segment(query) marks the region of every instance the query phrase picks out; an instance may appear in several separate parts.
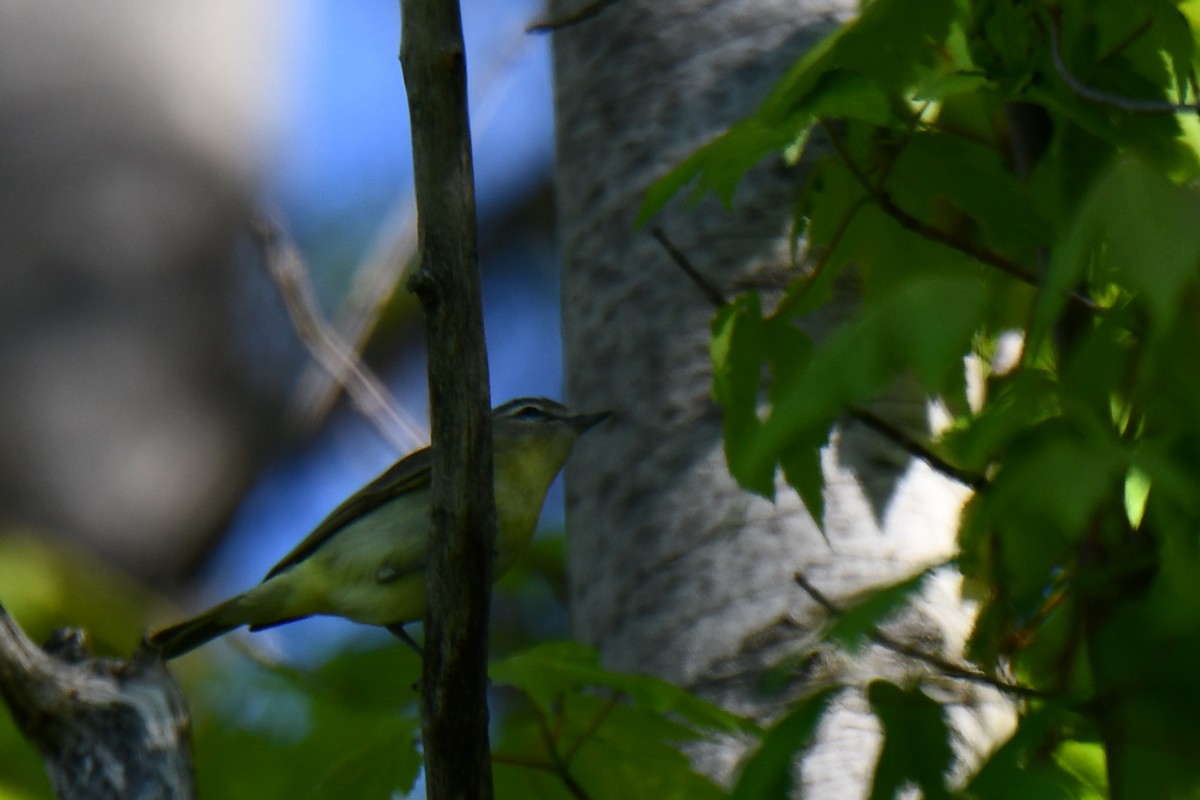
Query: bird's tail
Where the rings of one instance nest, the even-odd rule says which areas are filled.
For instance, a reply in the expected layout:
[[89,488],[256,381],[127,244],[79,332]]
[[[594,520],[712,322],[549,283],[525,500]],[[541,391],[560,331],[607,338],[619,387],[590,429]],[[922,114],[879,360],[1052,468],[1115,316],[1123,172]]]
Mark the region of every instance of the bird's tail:
[[159,651],[164,659],[171,659],[187,653],[215,638],[250,622],[246,617],[240,597],[236,597],[219,604],[197,616],[156,632],[149,637],[148,644]]

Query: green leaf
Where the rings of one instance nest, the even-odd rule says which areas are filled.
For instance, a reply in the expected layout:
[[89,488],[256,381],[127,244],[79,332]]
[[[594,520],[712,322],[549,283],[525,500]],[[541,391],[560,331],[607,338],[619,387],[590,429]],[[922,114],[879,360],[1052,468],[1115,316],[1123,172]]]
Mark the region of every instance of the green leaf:
[[762,364],[766,357],[765,329],[758,294],[747,293],[738,296],[730,303],[718,310],[712,324],[712,336],[710,351],[713,367],[713,389],[716,400],[724,406],[727,413],[736,416],[757,414],[757,404],[762,384]]
[[[1173,687],[1174,691],[1161,691],[1167,687],[1139,688],[1127,700],[1112,710],[1112,727],[1121,733],[1120,745],[1107,754],[1108,770],[1101,772],[1097,769],[1105,764],[1096,753],[1089,762],[1076,750],[1069,752],[1073,759],[1063,766],[1092,785],[1099,783],[1102,789],[1106,772],[1112,782],[1111,797],[1197,797],[1200,787],[1194,755],[1200,745],[1200,731],[1191,715],[1179,712],[1181,707],[1193,707],[1198,697],[1187,683]],[[1159,651],[1159,659],[1175,657],[1173,648],[1169,657],[1166,651]]]
[[825,442],[824,437],[806,442],[801,440],[793,446],[780,452],[779,458],[785,479],[797,492],[809,514],[824,536],[824,523],[825,501],[824,494],[825,478],[821,462],[821,449]]
[[954,759],[943,707],[916,688],[903,689],[887,681],[874,681],[867,688],[868,700],[883,726],[884,741],[875,770],[871,794],[872,800],[890,800],[910,781],[921,789],[923,797],[929,800],[950,797],[945,781]]
[[1127,472],[1124,484],[1124,506],[1127,518],[1131,527],[1135,530],[1139,528],[1143,520],[1151,486],[1150,478],[1148,474],[1135,465]]
[[1061,768],[1079,781],[1079,797],[1087,797],[1102,800],[1109,797],[1106,773],[1106,758],[1104,748],[1095,742],[1068,741],[1060,745],[1055,754],[1055,760]]
[[1098,511],[1116,495],[1128,463],[1126,455],[1113,443],[1088,437],[1066,420],[1052,419],[1031,426],[1013,441],[987,491],[981,494],[971,519],[972,528],[996,528],[1002,571],[998,577],[1011,597],[1039,605],[1051,574],[1063,566],[1074,546],[1090,527]]
[[973,93],[992,86],[991,81],[982,74],[963,71],[958,71],[950,73],[933,75],[917,84],[913,91],[913,99],[918,102],[935,101],[941,101],[956,95]]
[[1073,717],[1062,708],[1054,704],[1036,704],[1021,716],[1017,729],[1007,742],[995,751],[981,767],[963,791],[961,796],[983,800],[1009,800],[1016,797],[1025,800],[1100,800],[1108,796],[1107,792],[1097,795],[1090,787],[1090,771],[1087,783],[1070,770],[1064,768],[1054,756],[1053,743],[1067,733]]
[[[768,397],[773,401],[777,398],[780,387],[786,386],[806,369],[813,355],[813,341],[789,319],[774,317],[766,321],[764,326],[765,354],[771,375]],[[786,481],[797,491],[814,522],[821,528],[824,518],[824,474],[821,462],[821,449],[828,439],[823,432],[806,441],[800,441],[780,453],[780,462]],[[761,425],[756,414],[754,428],[741,438],[746,445],[752,442]]]
[[829,687],[806,697],[768,729],[759,747],[748,756],[741,767],[730,800],[759,800],[765,798],[783,798],[792,796],[797,754],[812,743],[818,724],[842,687]]
[[881,126],[895,125],[901,121],[880,84],[857,72],[845,69],[834,68],[820,75],[803,105],[808,118],[849,118]]
[[923,570],[916,575],[894,584],[870,592],[837,615],[825,633],[827,640],[843,645],[853,653],[867,643],[878,630],[879,626],[904,605],[921,587],[933,570]]
[[693,199],[712,191],[727,205],[731,204],[740,178],[764,157],[793,145],[818,116],[855,118],[870,123],[900,126],[904,121],[896,110],[906,89],[939,58],[937,43],[946,38],[956,11],[954,0],[875,0],[850,24],[843,26],[813,48],[780,80],[754,114],[741,120],[649,187],[635,225],[642,226],[685,186],[696,180]]
[[494,663],[488,672],[495,683],[515,686],[543,707],[549,707],[561,694],[576,692],[587,687],[609,687],[629,696],[639,705],[661,714],[673,714],[701,728],[729,733],[756,731],[755,725],[668,682],[651,676],[613,672],[603,669],[594,650],[573,642],[557,642],[542,645]]
[[829,57],[830,65],[855,70],[890,91],[899,93],[909,88],[927,68],[933,65],[941,54],[936,45],[945,41],[957,11],[954,0],[877,0],[865,8],[846,34],[840,38]]
[[562,694],[552,708],[535,708],[529,704],[510,709],[504,716],[502,728],[492,754],[497,798],[578,798],[582,793],[593,800],[625,800],[632,786],[639,794],[667,800],[717,800],[725,795],[719,787],[693,770],[686,756],[679,750],[678,743],[694,738],[693,732],[670,716],[629,704],[620,698],[599,696],[595,692]]
[[636,219],[635,226],[641,227],[660,211],[673,196],[695,179],[699,179],[692,195],[693,199],[698,199],[710,191],[718,196],[728,207],[732,202],[735,190],[743,175],[766,156],[787,147],[800,133],[811,119],[805,115],[800,115],[788,121],[768,124],[758,117],[750,117],[739,121],[650,186]]
[[331,754],[324,774],[312,788],[308,796],[315,798],[346,797],[385,800],[411,792],[422,765],[422,758],[417,750],[414,732],[419,729],[414,719],[382,720],[374,726],[357,730],[351,748],[339,754]]
[[[896,159],[888,185],[896,202],[913,214],[927,220],[947,206],[960,212],[981,228],[983,243],[989,248],[1005,253],[1050,244],[1056,232],[1042,207],[1042,201],[1016,179],[1007,161],[995,147],[939,131],[914,133]],[[963,231],[959,235],[966,239],[970,231]]]
[[[1159,569],[1148,592],[1147,599],[1150,614],[1164,637],[1177,643],[1195,634],[1200,622],[1200,582],[1196,582],[1196,575],[1200,574],[1200,542],[1196,537],[1193,515],[1160,514],[1155,526],[1159,539]],[[1200,653],[1193,653],[1194,657],[1200,658]]]
[[967,469],[981,471],[1000,458],[1011,442],[1029,427],[1060,413],[1060,403],[1056,385],[1051,376],[1043,371],[1025,368],[1019,370],[991,387],[992,393],[982,411],[960,428],[949,433],[943,439],[943,446]]
[[1030,333],[1031,347],[1038,350],[1060,313],[1067,294],[1091,272],[1096,282],[1115,281],[1135,294],[1147,309],[1153,329],[1161,332],[1171,325],[1180,308],[1184,286],[1195,281],[1200,260],[1200,193],[1173,185],[1160,171],[1132,159],[1121,159],[1090,191],[1059,247],[1055,251]]
[[985,312],[983,287],[977,281],[966,279],[916,279],[866,309],[816,350],[809,365],[775,390],[777,399],[765,425],[731,467],[735,475],[760,475],[774,467],[783,451],[802,442],[811,442],[826,435],[830,425],[845,406],[865,402],[898,375],[910,370],[932,391],[945,384],[952,373],[961,372],[963,359]]
[[748,293],[739,296],[718,311],[714,319],[710,350],[713,366],[713,389],[716,400],[722,405],[723,435],[726,457],[732,473],[741,485],[766,497],[772,497],[774,490],[774,469],[760,469],[756,472],[743,471],[741,467],[747,463],[743,454],[762,426],[757,413],[762,384],[762,366],[768,350],[766,330],[757,293]]

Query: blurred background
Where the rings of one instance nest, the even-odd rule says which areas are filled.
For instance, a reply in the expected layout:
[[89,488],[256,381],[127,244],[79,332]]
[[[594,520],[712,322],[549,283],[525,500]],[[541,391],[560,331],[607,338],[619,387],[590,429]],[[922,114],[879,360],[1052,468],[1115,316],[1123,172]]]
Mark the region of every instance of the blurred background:
[[[36,0],[0,0],[0,602],[37,642],[63,625],[87,628],[99,655],[128,656],[144,633],[252,585],[339,502],[403,454],[428,441],[421,310],[403,286],[415,250],[407,108],[400,65],[398,0],[113,0],[64,8]],[[311,620],[250,636],[238,634],[173,663],[192,708],[202,797],[403,797],[416,780],[416,656],[381,631],[338,620]],[[492,395],[497,403],[521,395],[561,396],[558,292],[549,183],[553,142],[548,40],[524,32],[542,13],[540,0],[464,0]],[[412,426],[382,432],[339,393],[300,342],[250,226],[265,209],[302,256],[319,311],[390,389]],[[561,491],[554,491],[532,550],[501,584],[494,603],[494,653],[566,631],[561,595]],[[38,759],[0,710],[0,799],[50,797]]]
[[[339,501],[424,440],[427,416],[421,318],[402,276],[415,250],[407,108],[399,59],[399,3],[395,0],[180,0],[151,4],[122,0],[57,9],[36,0],[0,0],[0,600],[35,639],[64,624],[89,628],[99,652],[127,656],[143,632],[252,585]],[[548,39],[523,32],[542,12],[540,0],[464,0],[492,393],[497,403],[518,395],[561,396],[557,272],[551,230],[552,119]],[[321,313],[365,358],[419,429],[386,437],[341,396],[299,342],[247,222],[258,209],[270,210],[302,253]],[[553,600],[558,543],[551,532],[508,586],[534,600],[498,606],[499,623],[514,638],[563,631],[566,618]],[[380,633],[349,623],[317,620],[243,638],[269,657],[312,664],[339,649],[379,646]],[[561,526],[561,493],[554,492],[542,523]]]

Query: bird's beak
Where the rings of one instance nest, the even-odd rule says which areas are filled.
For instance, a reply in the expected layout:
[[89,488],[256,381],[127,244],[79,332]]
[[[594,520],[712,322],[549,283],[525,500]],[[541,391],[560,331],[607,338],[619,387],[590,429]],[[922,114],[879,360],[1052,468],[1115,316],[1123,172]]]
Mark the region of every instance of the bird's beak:
[[579,435],[609,418],[612,412],[605,411],[588,414],[582,414],[574,416],[569,420]]

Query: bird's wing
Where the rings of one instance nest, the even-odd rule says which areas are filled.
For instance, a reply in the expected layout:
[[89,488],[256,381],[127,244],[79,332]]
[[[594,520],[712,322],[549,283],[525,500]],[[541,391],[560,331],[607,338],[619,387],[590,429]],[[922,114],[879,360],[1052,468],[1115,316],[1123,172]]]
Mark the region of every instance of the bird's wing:
[[431,450],[427,446],[403,458],[336,508],[302,541],[277,563],[267,574],[264,581],[274,577],[307,558],[325,542],[350,523],[375,510],[380,506],[404,493],[428,486],[430,482]]

